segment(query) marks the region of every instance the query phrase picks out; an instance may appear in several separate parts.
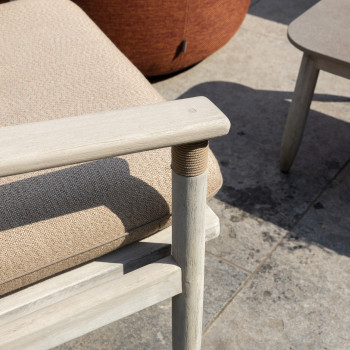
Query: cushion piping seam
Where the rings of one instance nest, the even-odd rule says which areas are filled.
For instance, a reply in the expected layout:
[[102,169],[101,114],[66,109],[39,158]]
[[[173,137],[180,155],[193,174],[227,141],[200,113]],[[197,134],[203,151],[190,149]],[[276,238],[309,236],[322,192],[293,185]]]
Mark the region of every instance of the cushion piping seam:
[[[68,256],[56,261],[26,273],[14,277],[5,281],[0,282],[0,286],[13,281],[32,274],[49,267],[65,261],[66,260],[99,248],[111,243],[116,242],[121,239],[128,236],[135,231],[145,226],[161,221],[165,219],[169,219],[172,215],[163,216],[163,217],[150,222],[144,225],[139,226],[133,229],[121,236],[117,238],[96,246],[90,248],[73,255]],[[223,180],[221,180],[221,184],[207,196],[207,201],[212,198],[215,194],[222,186]],[[99,258],[97,257],[82,263],[83,264],[87,262],[92,261]],[[157,231],[142,238],[143,239],[156,233],[160,231]],[[66,269],[62,270],[56,273],[64,272]],[[122,248],[123,246],[116,248],[117,249]],[[40,280],[35,281],[39,282]],[[129,243],[131,244],[135,242]],[[102,256],[106,254],[100,255]],[[73,268],[74,266],[70,267]]]

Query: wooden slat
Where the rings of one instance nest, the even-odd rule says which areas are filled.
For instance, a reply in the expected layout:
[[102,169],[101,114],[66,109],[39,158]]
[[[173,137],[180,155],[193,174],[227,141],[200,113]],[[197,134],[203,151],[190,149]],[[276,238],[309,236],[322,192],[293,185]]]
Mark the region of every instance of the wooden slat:
[[[172,228],[169,227],[141,241],[117,250],[97,260],[34,285],[11,295],[0,299],[0,328],[5,324],[11,322],[37,310],[41,309],[99,285],[115,279],[126,273],[142,266],[160,259],[170,254],[170,247],[172,236]],[[219,219],[207,205],[206,214],[206,239],[207,241],[218,236],[220,230]]]
[[224,114],[212,103],[204,97],[197,97],[188,99],[173,101],[152,105],[142,106],[126,109],[40,122],[19,125],[0,128],[0,176],[5,176],[103,158],[198,141],[209,139],[227,134],[230,124]]
[[105,283],[40,310],[0,327],[0,349],[33,349],[37,350],[50,348],[87,333],[173,296],[181,293],[181,269],[176,265],[171,256],[125,275]]
[[333,74],[349,79],[350,79],[350,65],[347,65],[326,59],[316,57],[318,58],[313,58],[315,62],[315,65],[317,69],[326,71]]

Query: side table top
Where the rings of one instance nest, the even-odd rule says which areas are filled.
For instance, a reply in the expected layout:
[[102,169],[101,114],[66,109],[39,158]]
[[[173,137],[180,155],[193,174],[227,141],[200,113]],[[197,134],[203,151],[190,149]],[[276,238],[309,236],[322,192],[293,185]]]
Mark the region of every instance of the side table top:
[[311,55],[320,57],[350,66],[350,0],[322,0],[292,22],[288,28],[288,37],[291,43],[299,49]]

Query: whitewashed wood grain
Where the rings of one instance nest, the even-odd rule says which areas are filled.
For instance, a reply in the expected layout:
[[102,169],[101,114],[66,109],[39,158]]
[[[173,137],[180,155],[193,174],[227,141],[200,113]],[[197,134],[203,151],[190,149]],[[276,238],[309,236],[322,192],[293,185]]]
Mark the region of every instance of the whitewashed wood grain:
[[[5,324],[38,310],[104,283],[119,277],[129,271],[162,258],[170,254],[170,246],[172,239],[172,227],[168,227],[154,235],[108,254],[97,260],[46,280],[0,299],[0,328]],[[206,240],[212,239],[218,236],[220,231],[219,219],[207,205],[206,210]]]
[[126,316],[181,293],[181,270],[170,256],[155,263],[150,264],[123,276],[102,284],[30,314],[0,327],[0,348],[10,350],[16,349],[20,350],[27,349],[47,349],[61,344]]
[[207,171],[198,176],[190,177],[180,176],[173,171],[172,178],[173,233],[172,256],[181,268],[182,272],[182,293],[173,297],[172,306],[172,335],[173,349],[184,350],[201,350],[202,325],[204,281],[205,239],[205,206],[207,181]]
[[0,176],[7,176],[37,170],[66,165],[114,156],[209,139],[227,134],[231,125],[225,116],[214,104],[204,97],[197,97],[188,99],[166,102],[158,104],[134,107],[128,109],[104,112],[94,114],[19,125],[0,128]]
[[300,145],[302,138],[313,95],[319,72],[312,57],[304,53],[300,67],[293,98],[288,114],[282,140],[280,162],[280,169],[284,172],[288,172],[294,160]]
[[323,70],[328,72],[345,78],[350,79],[350,63],[349,61],[348,65],[327,59],[320,57],[314,57],[315,64],[316,66],[319,70]]

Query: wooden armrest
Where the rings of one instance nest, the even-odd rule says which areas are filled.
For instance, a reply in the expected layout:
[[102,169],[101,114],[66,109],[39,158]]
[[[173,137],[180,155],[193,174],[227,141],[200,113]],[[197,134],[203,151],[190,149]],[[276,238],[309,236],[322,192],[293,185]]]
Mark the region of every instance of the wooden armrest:
[[214,104],[204,97],[196,97],[188,99],[179,100],[150,105],[134,107],[122,110],[103,112],[93,114],[25,124],[0,128],[0,176],[6,176],[55,167],[159,148],[211,139],[228,133],[230,124],[227,118]]

